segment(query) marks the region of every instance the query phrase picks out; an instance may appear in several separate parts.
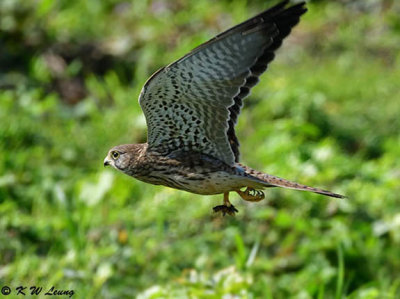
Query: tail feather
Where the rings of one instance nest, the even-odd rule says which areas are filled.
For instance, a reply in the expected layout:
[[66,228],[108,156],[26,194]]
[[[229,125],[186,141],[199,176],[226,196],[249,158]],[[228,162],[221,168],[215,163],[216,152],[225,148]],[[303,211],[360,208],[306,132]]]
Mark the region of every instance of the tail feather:
[[301,184],[271,175],[245,167],[245,171],[250,177],[255,178],[258,183],[263,187],[281,187],[285,188],[311,192],[319,194],[336,198],[346,198],[345,196],[326,190],[305,185]]

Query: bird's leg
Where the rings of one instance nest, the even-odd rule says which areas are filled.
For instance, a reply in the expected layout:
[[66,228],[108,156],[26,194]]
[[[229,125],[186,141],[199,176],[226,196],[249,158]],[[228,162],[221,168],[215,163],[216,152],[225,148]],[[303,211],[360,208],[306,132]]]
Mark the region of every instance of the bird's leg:
[[224,217],[226,213],[227,214],[233,216],[234,216],[237,211],[238,213],[238,210],[230,203],[229,198],[229,192],[225,192],[224,194],[223,205],[216,206],[213,208],[214,212],[222,212],[222,214]]
[[254,189],[249,187],[247,187],[245,191],[237,190],[236,191],[240,196],[243,200],[254,202],[256,202],[260,201],[265,198],[265,196],[263,192],[259,190]]

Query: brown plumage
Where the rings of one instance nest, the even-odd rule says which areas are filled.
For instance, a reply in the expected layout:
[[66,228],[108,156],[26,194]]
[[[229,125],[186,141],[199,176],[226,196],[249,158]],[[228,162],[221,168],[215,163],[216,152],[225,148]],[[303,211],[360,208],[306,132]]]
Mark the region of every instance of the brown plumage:
[[312,192],[332,197],[343,198],[343,196],[332,192],[299,184],[254,170],[239,163],[239,143],[234,130],[243,100],[249,93],[251,88],[258,83],[258,77],[267,69],[268,63],[273,60],[275,51],[279,48],[283,40],[298,22],[301,15],[306,12],[305,2],[286,8],[289,1],[285,1],[240,24],[218,35],[195,49],[180,59],[156,72],[145,84],[138,100],[145,115],[148,127],[148,142],[144,144],[134,144],[120,145],[111,149],[104,161],[104,165],[110,165],[126,174],[148,183],[166,186],[198,194],[224,194],[224,203],[213,210],[232,215],[238,210],[229,202],[229,191],[236,191],[244,200],[257,201],[264,199],[264,194],[261,190],[267,187],[281,187]]

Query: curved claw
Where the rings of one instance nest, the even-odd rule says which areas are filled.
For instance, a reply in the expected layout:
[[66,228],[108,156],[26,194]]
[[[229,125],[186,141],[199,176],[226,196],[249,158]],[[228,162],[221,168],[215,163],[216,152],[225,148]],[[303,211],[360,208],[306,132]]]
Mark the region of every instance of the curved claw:
[[239,212],[238,211],[233,205],[228,206],[226,205],[218,205],[220,206],[215,206],[213,209],[214,212],[222,212],[222,215],[225,216],[227,214],[231,216],[232,216],[236,215],[234,214]]

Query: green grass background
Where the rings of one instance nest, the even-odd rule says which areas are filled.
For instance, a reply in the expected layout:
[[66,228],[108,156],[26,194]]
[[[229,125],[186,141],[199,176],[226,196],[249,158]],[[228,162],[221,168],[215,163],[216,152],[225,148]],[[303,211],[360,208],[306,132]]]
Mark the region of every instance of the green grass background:
[[0,286],[38,285],[45,288],[74,289],[76,298],[222,298],[361,298],[400,298],[400,8],[398,0],[347,1],[309,1],[307,13],[280,50],[275,60],[247,100],[237,127],[243,163],[272,174],[348,195],[346,200],[327,198],[310,193],[279,189],[268,190],[265,201],[249,204],[232,195],[232,201],[240,211],[236,217],[221,217],[212,213],[212,207],[220,203],[222,196],[202,196],[145,184],[103,167],[103,160],[109,148],[117,144],[145,142],[146,125],[137,100],[142,85],[152,73],[218,33],[272,5],[274,1],[164,1],[140,1],[2,0],[0,4]]

